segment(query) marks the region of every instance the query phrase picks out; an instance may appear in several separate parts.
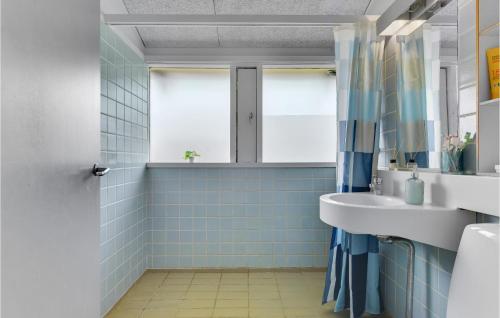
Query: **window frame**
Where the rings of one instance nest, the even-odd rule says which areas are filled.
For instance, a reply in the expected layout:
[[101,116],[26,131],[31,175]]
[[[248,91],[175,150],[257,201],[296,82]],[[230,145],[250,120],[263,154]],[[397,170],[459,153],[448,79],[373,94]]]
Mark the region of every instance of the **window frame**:
[[[298,69],[302,68],[309,69],[318,69],[335,68],[335,64],[282,64],[244,63],[237,63],[228,65],[202,65],[198,64],[188,65],[166,65],[150,67],[151,68],[209,68],[224,68],[229,69],[230,75],[230,162],[210,163],[204,163],[196,162],[192,163],[184,162],[154,162],[148,161],[147,167],[154,168],[185,167],[204,168],[215,167],[213,168],[231,167],[235,168],[276,167],[314,167],[319,168],[332,167],[336,167],[336,162],[276,162],[270,163],[262,162],[263,128],[262,130],[263,110],[263,69],[275,68],[294,69]],[[246,163],[237,162],[237,153],[238,147],[237,138],[238,134],[237,117],[237,71],[241,68],[255,68],[257,75],[256,79],[257,83],[256,94],[257,98],[256,105],[257,112],[255,117],[256,119],[256,162]],[[151,152],[150,135],[151,131],[148,129],[149,152]],[[148,125],[150,122],[151,110],[148,113]]]

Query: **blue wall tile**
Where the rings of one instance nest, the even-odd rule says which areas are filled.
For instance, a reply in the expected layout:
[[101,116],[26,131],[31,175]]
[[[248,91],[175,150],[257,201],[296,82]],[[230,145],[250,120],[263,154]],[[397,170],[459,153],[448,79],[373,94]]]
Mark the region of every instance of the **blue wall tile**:
[[148,266],[154,268],[193,267],[326,267],[330,228],[319,220],[319,195],[335,191],[335,168],[253,168],[249,169],[215,168],[200,169],[186,168],[148,169],[148,183],[149,229],[147,255]]
[[[451,251],[424,244],[414,241],[416,257],[415,261],[413,307],[413,316],[419,318],[423,317],[442,318],[446,318],[446,310],[452,271],[456,255],[456,252]],[[381,287],[385,309],[395,318],[403,318],[405,307],[406,280],[407,252],[406,248],[396,244],[380,244],[381,266]],[[482,221],[498,223],[498,218],[490,217],[488,218],[478,213],[478,220]]]
[[[414,284],[414,317],[434,317],[445,318],[446,308],[449,286],[455,253],[420,243],[414,242],[416,249]],[[396,318],[404,317],[406,285],[406,269],[407,263],[406,248],[396,245],[381,244],[381,257],[383,263],[381,267],[381,276],[382,284],[386,290],[384,294],[384,303],[386,310]]]
[[[148,159],[148,146],[147,134],[142,133],[143,129],[147,129],[147,123],[133,118],[124,119],[124,110],[147,116],[147,96],[138,96],[125,87],[125,80],[146,89],[148,84],[148,70],[141,59],[137,56],[105,25],[101,25],[101,163],[113,168],[108,175],[101,178],[101,239],[101,314],[105,314],[128,289],[144,271],[146,267],[145,249],[146,205],[145,163]],[[141,109],[137,108],[140,103]]]

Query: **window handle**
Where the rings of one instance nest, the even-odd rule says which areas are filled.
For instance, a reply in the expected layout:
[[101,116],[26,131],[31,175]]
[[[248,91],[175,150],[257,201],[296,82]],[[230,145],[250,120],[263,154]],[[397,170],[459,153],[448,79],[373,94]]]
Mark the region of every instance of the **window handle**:
[[255,117],[254,116],[253,112],[250,112],[249,115],[249,121],[253,121],[251,120]]

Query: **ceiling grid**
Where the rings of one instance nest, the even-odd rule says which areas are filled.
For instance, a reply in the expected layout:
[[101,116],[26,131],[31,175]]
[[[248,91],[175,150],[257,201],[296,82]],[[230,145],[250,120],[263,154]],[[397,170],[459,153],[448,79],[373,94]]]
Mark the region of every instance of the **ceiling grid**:
[[[146,44],[139,31],[137,27],[134,27],[135,31],[137,34],[139,38],[142,43],[143,47],[146,47]],[[126,11],[127,11],[128,15],[129,14],[131,13],[129,9],[125,4],[126,3],[123,3]]]
[[[134,26],[146,49],[184,49],[188,50],[223,49],[260,49],[269,50],[292,49],[332,49],[334,45],[333,26],[310,26],[306,27],[296,26],[234,26],[168,25]],[[129,14],[188,15],[244,15],[248,16],[285,15],[303,16],[312,15],[330,15],[340,16],[344,15],[359,16],[367,14],[375,14],[383,12],[393,0],[217,0],[118,0],[122,2]],[[452,28],[448,27],[442,34],[442,46],[450,48],[456,46],[456,36]],[[456,16],[456,0],[454,0],[448,7],[440,11],[439,15]],[[104,1],[116,1],[114,0],[100,0]]]
[[[210,47],[231,48],[237,47],[246,48],[256,47],[261,48],[303,48],[307,47],[322,48],[333,46],[333,31],[331,27],[315,27],[311,28],[258,26],[252,27],[214,27],[214,31],[209,31],[210,27],[192,26],[169,26],[153,27],[138,27],[139,32],[147,48],[175,47],[180,48]],[[348,15],[362,15],[371,0],[312,0],[308,1],[298,0],[150,0],[124,0],[125,5],[130,13],[141,14],[170,14],[233,15],[237,14],[248,15],[321,15],[335,14]]]

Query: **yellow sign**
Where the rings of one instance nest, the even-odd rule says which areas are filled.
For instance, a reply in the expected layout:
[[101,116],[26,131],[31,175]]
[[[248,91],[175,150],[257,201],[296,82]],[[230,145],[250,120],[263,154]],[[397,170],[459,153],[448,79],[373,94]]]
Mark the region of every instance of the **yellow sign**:
[[491,48],[486,51],[487,59],[488,63],[489,75],[491,95],[491,99],[495,99],[500,97],[500,48]]

